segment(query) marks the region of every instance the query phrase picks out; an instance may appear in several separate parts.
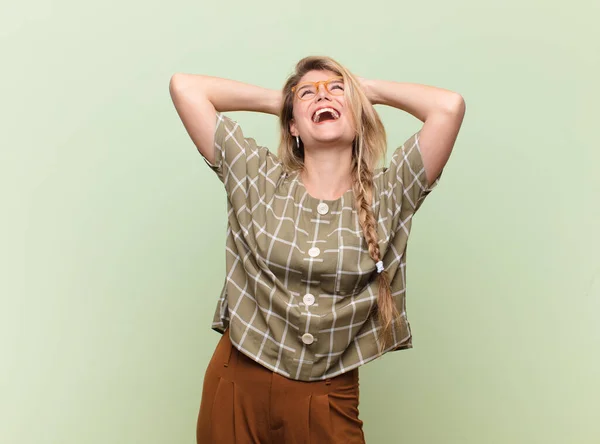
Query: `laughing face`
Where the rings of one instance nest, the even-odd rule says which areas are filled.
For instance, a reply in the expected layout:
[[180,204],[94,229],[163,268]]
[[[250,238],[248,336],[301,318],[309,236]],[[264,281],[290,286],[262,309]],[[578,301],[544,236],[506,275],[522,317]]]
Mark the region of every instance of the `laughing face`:
[[[290,131],[293,136],[299,136],[304,145],[305,149],[320,146],[324,147],[337,146],[351,146],[355,136],[355,131],[349,106],[346,102],[343,93],[343,82],[336,73],[329,71],[311,71],[304,75],[298,84],[293,104],[293,120],[290,125]],[[314,85],[306,84],[303,82],[320,82],[316,91]],[[324,83],[329,80],[328,86]]]

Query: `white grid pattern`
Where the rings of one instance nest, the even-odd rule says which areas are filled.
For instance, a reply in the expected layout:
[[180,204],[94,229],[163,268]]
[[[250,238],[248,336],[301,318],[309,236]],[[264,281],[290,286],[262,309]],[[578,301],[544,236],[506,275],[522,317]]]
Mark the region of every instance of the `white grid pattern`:
[[[224,184],[228,199],[228,223],[226,245],[226,279],[214,316],[212,328],[222,333],[229,326],[231,341],[240,351],[271,370],[289,378],[306,381],[320,380],[336,376],[379,357],[377,340],[378,327],[372,314],[377,298],[376,266],[367,253],[350,189],[338,199],[331,201],[319,200],[309,195],[297,174],[286,175],[278,158],[266,148],[257,145],[253,138],[245,138],[239,125],[221,113],[217,113],[215,136],[215,164],[210,166]],[[416,133],[394,152],[389,168],[379,168],[374,175],[374,208],[384,265],[390,276],[393,296],[402,317],[394,326],[394,343],[384,352],[411,347],[411,333],[405,310],[405,252],[414,213],[437,183],[428,189]],[[308,293],[316,299],[312,305],[306,305],[302,299]],[[315,340],[310,344],[303,343],[301,336],[310,333]],[[326,214],[318,213],[317,206],[321,203],[327,204]],[[315,246],[320,252],[313,258],[307,251]]]

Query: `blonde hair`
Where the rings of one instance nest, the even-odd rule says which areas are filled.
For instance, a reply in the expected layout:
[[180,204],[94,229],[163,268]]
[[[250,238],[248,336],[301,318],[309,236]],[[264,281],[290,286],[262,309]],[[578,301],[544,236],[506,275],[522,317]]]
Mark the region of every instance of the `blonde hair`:
[[[306,73],[316,70],[320,71],[327,70],[343,77],[345,102],[351,111],[351,116],[356,132],[352,153],[352,187],[355,199],[354,203],[368,248],[369,254],[375,263],[382,260],[377,231],[377,223],[372,208],[373,186],[373,172],[377,164],[385,155],[387,149],[385,129],[376,111],[364,92],[358,80],[352,73],[330,57],[320,56],[312,56],[301,59],[297,64],[294,72],[285,83],[283,90],[283,103],[280,115],[281,138],[278,153],[285,169],[289,173],[304,169],[304,152],[303,145],[298,146],[290,131],[290,124],[293,119],[294,94],[291,88],[298,83]],[[392,342],[392,320],[399,316],[396,305],[392,297],[388,272],[385,270],[378,274],[378,287],[377,312],[381,328],[379,336],[380,353]]]

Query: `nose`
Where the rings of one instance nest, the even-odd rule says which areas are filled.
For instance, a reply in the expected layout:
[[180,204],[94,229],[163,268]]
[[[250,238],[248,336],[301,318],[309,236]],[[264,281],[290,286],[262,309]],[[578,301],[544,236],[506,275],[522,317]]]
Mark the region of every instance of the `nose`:
[[319,101],[326,98],[326,99],[330,100],[330,95],[325,85],[321,84],[319,85],[318,86],[316,97],[318,102]]

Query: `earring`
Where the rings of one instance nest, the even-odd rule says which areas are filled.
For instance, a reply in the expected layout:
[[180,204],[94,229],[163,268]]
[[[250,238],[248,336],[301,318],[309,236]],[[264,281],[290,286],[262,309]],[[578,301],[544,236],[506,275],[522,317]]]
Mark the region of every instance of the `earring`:
[[294,136],[296,137],[296,141],[298,149],[300,149],[300,141],[299,136]]

